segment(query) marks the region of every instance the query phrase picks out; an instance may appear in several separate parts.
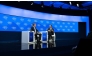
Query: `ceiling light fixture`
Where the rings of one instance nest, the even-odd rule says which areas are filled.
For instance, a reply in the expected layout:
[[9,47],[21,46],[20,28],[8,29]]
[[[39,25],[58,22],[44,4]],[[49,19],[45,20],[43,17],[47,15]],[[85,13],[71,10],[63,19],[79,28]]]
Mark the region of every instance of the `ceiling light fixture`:
[[70,5],[73,3],[69,2]]
[[79,4],[76,5],[79,7]]
[[19,0],[18,2],[20,2]]
[[33,3],[30,4],[33,5]]
[[43,4],[41,7],[43,8]]
[[42,1],[41,3],[41,7],[43,8],[44,7],[44,3]]

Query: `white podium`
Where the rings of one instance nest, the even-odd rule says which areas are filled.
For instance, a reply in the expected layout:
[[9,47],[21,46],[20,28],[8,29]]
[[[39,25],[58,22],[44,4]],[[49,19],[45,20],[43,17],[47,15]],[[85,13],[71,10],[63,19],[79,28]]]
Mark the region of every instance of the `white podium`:
[[31,43],[35,42],[35,39],[34,32],[26,31],[22,31],[21,39],[22,37],[21,43]]
[[[34,32],[30,31],[22,31],[21,39],[21,43],[35,43],[36,42],[35,37],[35,36]],[[42,31],[40,32],[41,34],[41,42],[46,43],[44,42],[48,42],[48,32],[46,31]],[[52,35],[54,38],[54,42],[55,40],[55,32],[54,35]],[[39,37],[39,36],[38,35],[38,37]]]
[[40,47],[39,45],[38,47],[39,43],[27,44],[29,43],[22,43],[21,46],[21,50],[28,50],[37,49],[37,47],[44,48],[49,48],[56,47],[56,43],[54,42],[48,42],[50,43],[46,42],[48,43],[40,43]]
[[48,32],[46,31],[39,31],[42,33],[42,37],[41,40],[43,43],[48,42]]

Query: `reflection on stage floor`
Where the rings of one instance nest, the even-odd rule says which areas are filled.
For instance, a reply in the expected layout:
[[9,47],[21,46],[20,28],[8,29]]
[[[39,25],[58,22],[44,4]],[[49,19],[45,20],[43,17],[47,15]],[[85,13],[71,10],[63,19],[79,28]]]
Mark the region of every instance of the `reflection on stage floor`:
[[39,42],[33,43],[10,43],[12,42],[7,43],[3,42],[5,43],[0,43],[0,55],[68,55],[72,53],[72,47],[76,46],[77,45],[79,40],[56,40],[55,42],[51,41],[46,43],[47,42],[43,43]]
[[28,43],[30,44],[26,43],[22,43],[21,46],[21,50],[29,50],[36,49],[47,48],[51,48],[56,47],[56,43],[55,42],[51,42],[43,43],[37,42],[39,43]]
[[72,47],[76,46],[79,40],[56,40],[55,42],[51,41],[52,42],[42,43],[37,42],[39,43],[0,43],[0,52],[3,51],[13,51],[21,50],[25,50],[29,49],[27,50],[38,49],[48,48],[61,47]]

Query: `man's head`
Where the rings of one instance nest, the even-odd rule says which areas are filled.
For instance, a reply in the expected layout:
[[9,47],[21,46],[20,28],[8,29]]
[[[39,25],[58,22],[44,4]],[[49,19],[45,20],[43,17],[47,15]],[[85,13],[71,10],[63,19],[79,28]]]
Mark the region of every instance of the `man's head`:
[[50,25],[50,28],[52,28],[52,25]]
[[34,23],[33,26],[36,27],[36,23]]

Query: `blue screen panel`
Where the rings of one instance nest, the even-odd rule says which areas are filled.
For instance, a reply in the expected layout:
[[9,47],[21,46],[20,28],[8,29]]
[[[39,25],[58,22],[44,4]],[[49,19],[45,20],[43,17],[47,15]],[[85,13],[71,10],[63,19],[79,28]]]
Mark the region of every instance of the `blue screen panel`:
[[32,50],[33,48],[33,44],[29,45],[29,50]]
[[47,32],[42,32],[42,41],[47,41],[47,34],[48,36]]
[[[76,32],[79,30],[75,28],[79,27],[78,26],[78,22],[86,22],[86,28],[87,26],[86,31],[87,34],[86,35],[89,33],[89,17],[87,16],[73,16],[65,15],[51,14],[47,13],[39,12],[28,10],[16,8],[8,6],[2,5],[0,3],[0,14],[1,12],[0,17],[0,30],[3,31],[8,31],[6,30],[11,31],[16,31],[29,30],[33,22],[36,22],[37,26],[38,24],[37,29],[39,29],[39,31],[46,30],[47,30],[47,29],[50,23],[51,25],[52,23],[54,30],[55,28],[55,32]],[[6,14],[8,15],[3,15]],[[9,16],[12,15],[14,16]],[[61,23],[63,23],[64,21],[64,24]],[[51,1],[50,3],[52,3]],[[60,23],[58,23],[59,21]],[[44,30],[43,28],[44,26]],[[39,28],[40,27],[42,28]]]
[[47,48],[47,43],[42,43],[42,48]]
[[46,31],[49,27],[50,23],[53,27],[55,32],[78,32],[78,22],[71,22],[61,21],[47,20],[40,19],[34,18],[29,18],[14,16],[8,15],[0,14],[0,27],[1,25],[0,31],[25,31],[30,30],[30,28],[34,22],[37,24],[37,29],[40,31]]
[[45,1],[43,2],[45,6],[50,6],[54,3],[51,1]]
[[33,42],[34,37],[33,36],[33,32],[30,32],[29,35],[30,35],[29,38],[29,42]]

